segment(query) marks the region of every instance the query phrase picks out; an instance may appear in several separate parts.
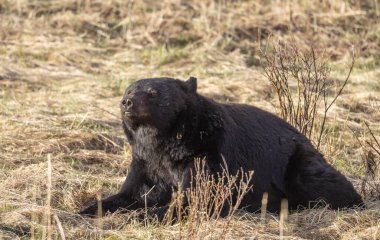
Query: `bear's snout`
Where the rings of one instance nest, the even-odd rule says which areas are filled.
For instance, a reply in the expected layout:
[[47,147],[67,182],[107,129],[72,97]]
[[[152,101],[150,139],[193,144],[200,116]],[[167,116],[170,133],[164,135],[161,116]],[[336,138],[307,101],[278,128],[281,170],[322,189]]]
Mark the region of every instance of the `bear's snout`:
[[133,102],[131,98],[125,98],[127,99],[123,99],[121,103],[121,106],[124,111],[129,112],[131,111],[133,106]]
[[125,106],[127,110],[131,109],[133,106],[133,101],[132,100],[128,98],[129,99],[127,99],[123,101],[123,105]]

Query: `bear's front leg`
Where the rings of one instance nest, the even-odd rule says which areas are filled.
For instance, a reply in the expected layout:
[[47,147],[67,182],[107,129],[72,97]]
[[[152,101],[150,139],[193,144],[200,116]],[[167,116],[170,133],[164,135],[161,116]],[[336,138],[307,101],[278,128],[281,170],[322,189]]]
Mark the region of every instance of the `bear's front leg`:
[[[101,215],[103,216],[108,212],[114,212],[120,208],[122,209],[129,210],[133,210],[138,208],[138,203],[132,199],[129,198],[118,193],[102,200],[101,201]],[[78,214],[94,217],[99,215],[98,210],[98,203],[96,202],[87,207]]]
[[[116,194],[104,199],[101,202],[102,207],[101,211],[103,216],[108,212],[114,212],[120,208],[127,210],[134,210],[145,207],[139,200],[138,194],[140,190],[144,185],[144,178],[136,165],[135,161],[132,162],[130,169],[125,181],[122,186],[119,192]],[[78,213],[80,214],[94,217],[98,215],[98,203],[95,202],[88,207]]]

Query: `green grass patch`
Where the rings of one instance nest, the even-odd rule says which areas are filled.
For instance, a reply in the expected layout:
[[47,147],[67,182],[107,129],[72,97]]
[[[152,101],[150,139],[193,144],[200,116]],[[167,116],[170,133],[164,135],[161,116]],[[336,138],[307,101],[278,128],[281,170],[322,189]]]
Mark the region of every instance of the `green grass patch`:
[[365,59],[358,59],[356,62],[354,67],[355,71],[362,73],[365,72],[372,71],[378,68],[380,68],[380,57],[378,56],[372,56],[372,57]]
[[142,54],[142,59],[145,64],[162,65],[164,65],[174,63],[181,59],[185,58],[189,56],[189,54],[184,48],[176,47],[170,48],[163,46],[159,46],[161,47],[156,47],[148,48],[144,49],[143,53]]
[[106,83],[104,87],[110,90],[113,97],[119,96],[121,97],[124,93],[127,87],[132,83],[138,79],[132,77],[127,79],[116,76],[108,76],[106,81],[102,81]]

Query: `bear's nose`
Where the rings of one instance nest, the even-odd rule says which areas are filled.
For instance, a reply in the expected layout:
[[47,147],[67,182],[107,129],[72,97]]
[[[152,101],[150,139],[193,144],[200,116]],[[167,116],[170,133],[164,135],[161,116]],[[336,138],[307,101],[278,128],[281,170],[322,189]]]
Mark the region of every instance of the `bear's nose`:
[[126,99],[122,101],[123,106],[128,110],[131,108],[132,108],[133,104],[132,100],[130,99]]

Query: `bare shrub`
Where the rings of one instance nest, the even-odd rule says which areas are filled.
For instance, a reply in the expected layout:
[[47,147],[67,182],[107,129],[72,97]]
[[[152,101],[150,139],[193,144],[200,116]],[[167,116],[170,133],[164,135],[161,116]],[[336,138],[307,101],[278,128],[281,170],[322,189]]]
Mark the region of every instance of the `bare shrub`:
[[[213,232],[208,230],[204,231],[200,231],[201,227],[209,229],[215,221],[219,220],[221,216],[224,216],[224,231],[218,233],[220,239],[223,237],[233,216],[247,192],[251,190],[252,186],[251,181],[253,176],[253,172],[246,172],[240,171],[235,175],[230,175],[225,164],[222,172],[215,174],[210,174],[206,167],[205,160],[197,159],[195,166],[195,172],[193,176],[190,188],[182,194],[178,193],[165,219],[171,221],[170,217],[175,210],[177,219],[180,223],[184,211],[187,219],[185,229],[187,237],[192,238],[200,239],[208,235]],[[182,209],[183,200],[185,196],[188,204],[187,209]]]
[[[325,129],[327,114],[330,109],[341,94],[347,83],[352,72],[355,60],[354,55],[346,78],[343,83],[339,83],[335,82],[329,78],[330,71],[327,60],[322,54],[318,54],[313,47],[306,49],[302,49],[293,44],[278,43],[273,45],[272,51],[262,51],[262,59],[265,75],[270,82],[277,96],[280,106],[280,111],[281,117],[295,127],[302,133],[314,141],[315,145],[319,148]],[[323,112],[322,117],[318,116],[318,111],[322,106]],[[315,128],[319,119],[320,121],[319,130]],[[332,100],[328,99],[332,96]]]
[[368,199],[380,199],[380,140],[376,137],[369,124],[365,122],[366,129],[366,133],[363,138],[359,138],[356,134],[356,137],[361,146],[363,152],[362,159],[365,171],[364,176],[362,182],[361,189],[364,196]]

